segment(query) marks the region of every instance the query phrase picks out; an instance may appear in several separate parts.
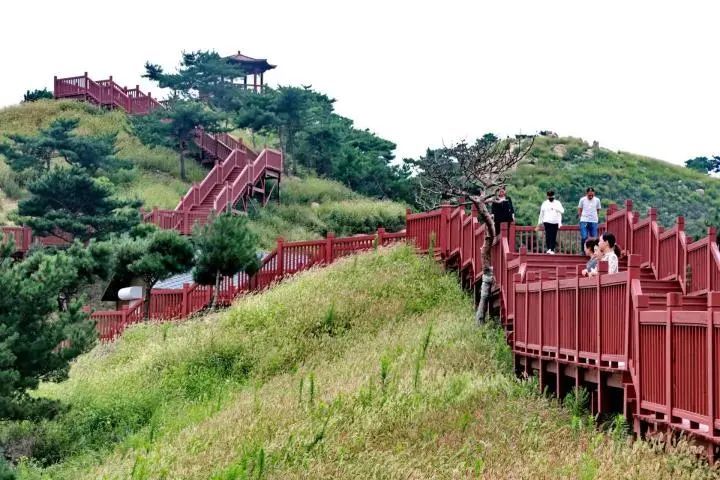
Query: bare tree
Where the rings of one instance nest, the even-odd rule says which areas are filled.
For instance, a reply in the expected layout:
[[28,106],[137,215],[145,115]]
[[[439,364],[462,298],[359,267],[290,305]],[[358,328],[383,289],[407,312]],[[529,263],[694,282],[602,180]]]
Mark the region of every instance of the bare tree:
[[454,202],[463,205],[462,198],[469,200],[464,203],[474,205],[478,213],[480,221],[485,225],[486,234],[482,250],[483,271],[480,298],[476,313],[477,324],[484,323],[490,293],[493,281],[493,271],[491,263],[491,250],[496,234],[492,217],[486,205],[494,200],[498,188],[504,184],[508,175],[529,152],[534,142],[534,137],[527,139],[499,139],[491,134],[487,134],[472,144],[462,141],[452,146],[433,151],[413,163],[419,170],[418,180],[420,185],[420,191],[417,199],[419,204],[429,209],[436,208],[443,202]]

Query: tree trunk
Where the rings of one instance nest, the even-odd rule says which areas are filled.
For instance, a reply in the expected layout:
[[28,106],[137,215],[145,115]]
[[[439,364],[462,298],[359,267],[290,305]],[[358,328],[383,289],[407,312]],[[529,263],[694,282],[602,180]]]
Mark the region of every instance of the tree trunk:
[[216,272],[215,287],[213,293],[213,297],[211,303],[211,309],[215,309],[217,305],[217,301],[219,292],[221,278],[221,274],[219,270]]
[[480,295],[476,313],[476,322],[478,326],[484,323],[489,302],[491,290],[494,279],[491,254],[492,246],[496,234],[493,220],[484,203],[481,200],[473,199],[472,200],[478,211],[478,219],[486,226],[486,234],[481,252],[481,256],[483,265],[483,271]]
[[149,289],[145,296],[144,301],[144,318],[149,321],[150,307],[150,294]]
[[287,150],[282,130],[282,128],[278,128],[278,137],[283,158],[283,172],[286,176],[289,171],[289,160],[287,157]]
[[185,154],[184,145],[182,141],[180,144],[180,153],[179,157],[180,165],[180,178],[185,181],[186,180],[185,161],[185,157],[184,152]]

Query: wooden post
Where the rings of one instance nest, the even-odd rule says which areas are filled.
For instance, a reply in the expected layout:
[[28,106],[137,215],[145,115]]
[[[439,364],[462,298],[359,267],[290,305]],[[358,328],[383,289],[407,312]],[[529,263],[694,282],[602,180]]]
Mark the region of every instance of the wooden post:
[[55,99],[59,98],[58,95],[58,89],[57,84],[58,86],[57,77],[58,76],[54,76],[54,81],[53,94]]
[[181,311],[183,317],[187,317],[190,313],[188,293],[190,285],[187,283],[183,283],[182,290],[182,307]]
[[333,256],[333,249],[334,233],[328,232],[326,237],[325,248],[325,261],[327,264],[332,263],[334,259]]
[[713,261],[712,246],[716,239],[717,232],[715,227],[709,227],[707,231],[708,237],[707,254],[707,258],[706,260],[708,267],[706,270],[706,288],[709,293],[712,289],[712,270],[714,263]]
[[673,421],[672,411],[673,407],[673,401],[672,394],[673,390],[672,383],[672,360],[673,356],[672,341],[672,323],[674,311],[681,310],[683,303],[682,293],[673,292],[666,295],[667,302],[666,317],[665,355],[665,388],[667,415],[667,423],[672,425]]
[[707,374],[707,391],[708,419],[709,433],[712,437],[716,437],[715,419],[716,415],[715,408],[715,372],[718,367],[715,363],[715,354],[716,356],[714,341],[714,316],[716,312],[720,311],[720,292],[708,292],[707,325]]
[[[653,227],[657,225],[657,210],[654,208],[649,208],[648,215],[650,219],[649,251],[649,264],[657,269],[658,264],[657,257],[658,238],[653,239]],[[654,253],[654,259],[653,256],[653,251]]]
[[626,290],[625,299],[626,303],[625,308],[625,340],[624,359],[626,363],[626,368],[628,368],[628,363],[630,356],[630,325],[633,320],[632,295],[632,286],[633,280],[640,278],[640,268],[642,261],[641,255],[636,254],[631,254],[628,258],[628,278],[626,284]]
[[607,262],[602,261],[598,263],[598,275],[595,277],[596,281],[596,294],[597,296],[596,308],[597,342],[597,364],[600,365],[602,356],[602,297],[601,278],[603,275],[608,273],[608,268],[609,266]]
[[438,232],[438,244],[440,251],[441,258],[447,258],[449,251],[449,223],[450,219],[451,207],[449,204],[442,204],[441,209],[440,232]]
[[380,247],[384,246],[385,230],[383,227],[378,227],[377,232],[377,246]]
[[681,232],[684,232],[685,221],[683,216],[678,216],[676,222],[676,239],[675,243],[676,249],[676,253],[674,267],[677,279],[681,284],[682,291],[685,292],[686,286],[684,282],[684,271],[680,270],[685,267],[686,263],[685,256],[686,252],[683,248],[681,251],[681,244],[680,240]]
[[284,251],[283,246],[284,240],[281,236],[277,238],[276,255],[276,263],[277,261],[276,270],[276,276],[281,278],[284,274]]
[[508,225],[508,243],[509,249],[512,253],[516,251],[516,227],[515,222],[510,222]]

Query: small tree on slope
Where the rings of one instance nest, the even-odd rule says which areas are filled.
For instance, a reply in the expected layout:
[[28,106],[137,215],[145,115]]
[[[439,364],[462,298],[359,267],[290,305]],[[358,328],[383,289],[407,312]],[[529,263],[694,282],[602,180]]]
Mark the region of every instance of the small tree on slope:
[[249,229],[246,217],[223,213],[204,226],[196,229],[194,237],[198,252],[195,269],[193,275],[195,282],[205,285],[214,285],[214,289],[211,307],[215,308],[219,291],[220,281],[223,275],[230,276],[240,272],[244,272],[251,276],[259,269],[259,261],[257,257],[258,240],[255,234]]
[[67,239],[68,235],[84,241],[92,238],[103,239],[114,233],[127,231],[140,221],[138,210],[139,202],[122,200],[114,197],[112,187],[107,181],[92,178],[80,167],[60,168],[56,167],[28,185],[30,196],[20,201],[18,207],[18,220],[30,226],[37,235],[57,237]]
[[491,263],[491,247],[496,235],[493,220],[486,204],[491,202],[497,190],[506,180],[509,173],[532,148],[533,140],[521,142],[508,139],[500,140],[492,134],[487,134],[471,145],[463,141],[452,146],[433,151],[428,151],[427,155],[412,163],[419,171],[418,179],[420,187],[418,203],[429,208],[435,208],[444,201],[466,198],[476,207],[481,222],[485,225],[486,234],[482,250],[483,272],[480,298],[476,314],[476,321],[481,324],[484,320],[493,280],[493,273]]
[[191,268],[193,260],[193,248],[190,241],[173,230],[158,230],[147,237],[134,240],[126,240],[117,247],[116,254],[115,276],[120,279],[129,280],[134,275],[142,278],[146,286],[144,311],[145,318],[149,318],[150,292],[152,288],[158,281],[166,279],[173,275],[186,272]]

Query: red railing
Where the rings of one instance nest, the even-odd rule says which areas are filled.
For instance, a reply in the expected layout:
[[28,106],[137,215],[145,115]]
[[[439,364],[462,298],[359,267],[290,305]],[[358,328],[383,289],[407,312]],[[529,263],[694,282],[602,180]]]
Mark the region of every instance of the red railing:
[[[218,295],[218,304],[228,306],[237,295],[245,292],[261,290],[284,277],[313,267],[317,265],[330,263],[347,255],[370,249],[376,245],[385,246],[405,239],[405,232],[388,233],[381,227],[375,234],[336,238],[330,233],[326,239],[298,242],[286,242],[281,239],[278,240],[276,249],[265,257],[258,272],[251,277],[243,273],[222,278]],[[185,284],[179,289],[152,289],[150,293],[149,318],[155,320],[167,320],[184,318],[207,307],[211,300],[214,287],[195,284]],[[99,335],[102,341],[113,340],[130,324],[142,320],[144,312],[144,303],[140,299],[130,306],[117,311],[95,311],[90,317],[97,322]]]
[[30,227],[24,227],[4,226],[0,228],[0,242],[5,242],[12,238],[15,248],[15,254],[23,257],[34,243],[44,246],[63,247],[71,243],[71,238],[67,239],[54,236],[44,237],[34,236]]
[[[720,255],[713,228],[706,237],[693,242],[684,232],[684,220],[680,217],[672,229],[665,231],[657,223],[654,208],[642,219],[633,211],[631,202],[626,202],[624,209],[609,208],[606,224],[600,225],[600,232],[612,231],[627,258],[620,273],[613,274],[601,273],[593,278],[581,278],[578,273],[584,266],[585,258],[567,253],[579,252],[579,232],[575,226],[564,227],[566,247],[560,242],[559,251],[567,254],[543,255],[543,242],[533,227],[506,226],[492,246],[492,263],[501,313],[515,357],[528,359],[522,362],[527,372],[539,368],[541,386],[548,384],[542,375],[552,375],[560,383],[567,364],[570,374],[584,370],[597,386],[592,398],[594,411],[601,413],[609,407],[604,392],[613,377],[614,386],[625,390],[626,412],[640,421],[684,431],[700,441],[720,446],[720,264]],[[407,237],[422,251],[427,251],[430,236],[437,238],[435,256],[447,259],[449,266],[472,268],[477,274],[470,278],[471,285],[481,280],[482,262],[480,254],[484,229],[473,215],[466,215],[463,208],[446,208],[407,216]],[[607,272],[607,265],[601,262],[601,272]],[[546,371],[546,365],[554,365],[551,372]]]
[[54,77],[54,98],[58,99],[65,98],[71,98],[89,101],[98,105],[113,108],[120,108],[131,114],[147,114],[163,106],[149,94],[143,93],[139,88],[129,89],[122,87],[113,81],[112,77],[106,80],[94,81],[88,77],[87,71],[83,76],[63,78]]
[[127,326],[142,321],[144,314],[144,304],[142,300],[137,300],[129,305],[123,306],[120,310],[108,311],[96,311],[92,313],[91,318],[95,321],[99,338],[103,341],[108,341],[113,339],[120,335]]

